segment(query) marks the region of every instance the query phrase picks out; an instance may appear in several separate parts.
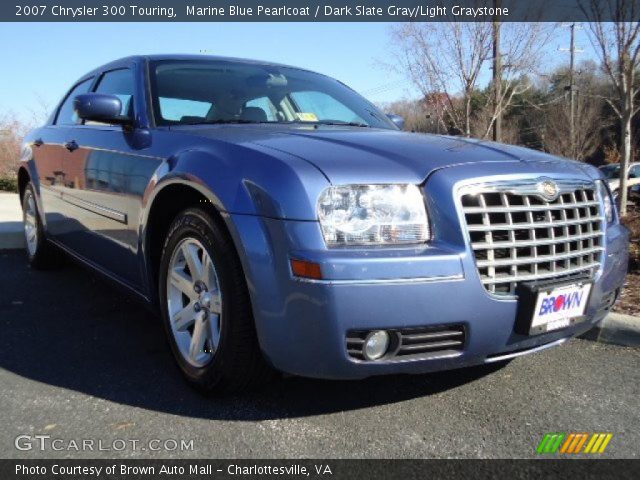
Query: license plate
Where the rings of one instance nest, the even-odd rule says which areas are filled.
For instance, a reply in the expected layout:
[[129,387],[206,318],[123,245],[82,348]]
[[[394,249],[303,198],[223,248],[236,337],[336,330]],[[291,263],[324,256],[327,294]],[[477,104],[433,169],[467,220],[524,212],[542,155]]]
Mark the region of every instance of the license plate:
[[538,291],[529,334],[546,332],[564,328],[574,323],[583,317],[588,303],[589,295],[592,286],[591,283],[577,283],[560,286],[546,288]]

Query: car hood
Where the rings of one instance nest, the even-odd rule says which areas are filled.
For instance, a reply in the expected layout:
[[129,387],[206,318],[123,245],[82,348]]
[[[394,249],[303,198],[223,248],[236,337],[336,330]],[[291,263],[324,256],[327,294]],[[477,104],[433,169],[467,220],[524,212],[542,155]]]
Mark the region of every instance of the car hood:
[[533,150],[520,147],[466,138],[412,133],[381,129],[349,127],[330,127],[254,125],[232,125],[211,127],[173,127],[182,132],[233,143],[248,148],[268,149],[275,155],[279,152],[299,157],[313,164],[334,184],[359,183],[420,183],[435,170],[453,166],[486,162],[499,162],[517,164],[535,163],[538,171],[542,162],[552,171],[589,175],[588,169],[576,162],[570,162]]

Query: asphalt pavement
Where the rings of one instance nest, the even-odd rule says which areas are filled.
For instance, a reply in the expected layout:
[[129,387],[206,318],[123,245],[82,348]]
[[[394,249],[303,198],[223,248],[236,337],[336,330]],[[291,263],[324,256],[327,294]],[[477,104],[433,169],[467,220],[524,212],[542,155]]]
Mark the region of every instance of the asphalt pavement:
[[[640,441],[640,349],[576,338],[559,347],[516,359],[505,366],[484,367],[426,375],[381,377],[358,381],[321,381],[291,377],[277,380],[262,391],[249,395],[224,398],[205,398],[185,385],[173,362],[158,321],[143,308],[85,269],[70,264],[55,272],[38,272],[28,269],[23,251],[0,251],[0,427],[0,458],[201,458],[205,457],[228,458],[329,458],[534,457],[537,445],[548,432],[610,432],[614,435],[602,458],[638,457]],[[93,450],[86,448],[86,439],[92,442]]]

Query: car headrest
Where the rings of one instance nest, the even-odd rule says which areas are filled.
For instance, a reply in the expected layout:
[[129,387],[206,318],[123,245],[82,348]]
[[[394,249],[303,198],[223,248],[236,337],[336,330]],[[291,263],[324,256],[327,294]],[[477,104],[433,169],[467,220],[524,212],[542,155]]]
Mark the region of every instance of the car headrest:
[[242,112],[240,118],[244,120],[255,122],[266,122],[267,118],[266,114],[262,108],[256,107],[245,107]]
[[205,117],[199,116],[183,116],[180,118],[180,122],[189,124],[190,123],[196,123],[203,122],[205,121]]

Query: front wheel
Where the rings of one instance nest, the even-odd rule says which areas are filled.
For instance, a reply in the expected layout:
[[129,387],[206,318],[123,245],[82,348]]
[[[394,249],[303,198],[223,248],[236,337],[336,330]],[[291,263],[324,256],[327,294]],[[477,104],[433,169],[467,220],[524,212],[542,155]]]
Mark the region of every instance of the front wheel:
[[231,392],[255,387],[270,377],[271,371],[264,360],[259,347],[247,288],[241,266],[233,245],[217,223],[207,212],[196,208],[186,210],[177,217],[170,228],[163,250],[160,267],[159,292],[163,322],[171,348],[178,364],[186,378],[194,387],[207,392]]

